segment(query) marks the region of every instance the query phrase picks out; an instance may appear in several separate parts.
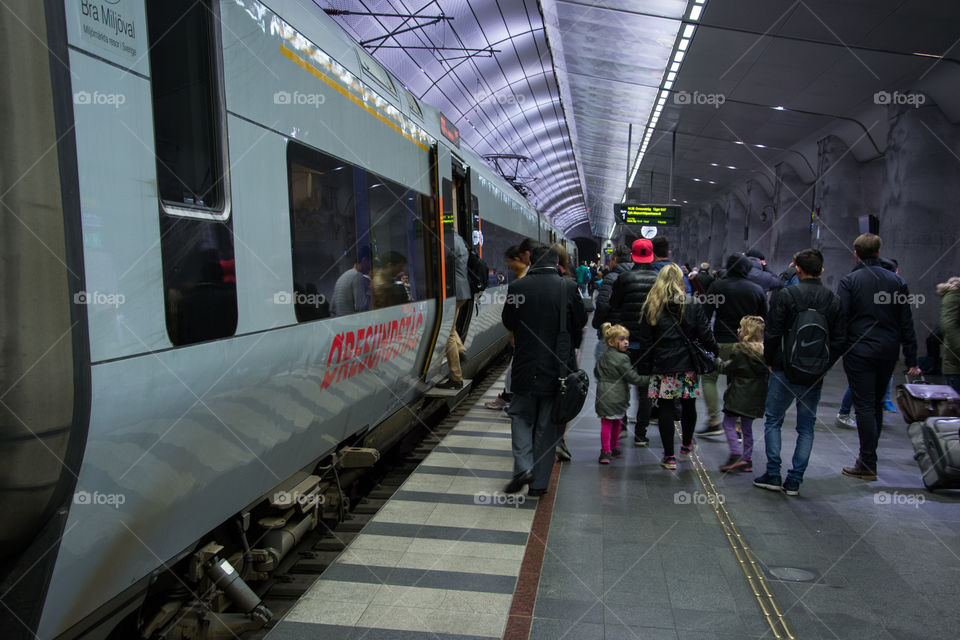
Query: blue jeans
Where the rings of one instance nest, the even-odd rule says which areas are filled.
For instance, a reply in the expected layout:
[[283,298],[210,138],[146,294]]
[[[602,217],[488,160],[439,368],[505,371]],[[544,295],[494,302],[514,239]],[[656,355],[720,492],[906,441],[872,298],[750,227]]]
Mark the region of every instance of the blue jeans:
[[787,409],[796,399],[797,409],[797,439],[792,462],[793,468],[787,473],[787,478],[801,483],[812,451],[817,408],[822,390],[822,382],[810,387],[790,383],[781,370],[773,370],[770,375],[765,408],[765,429],[764,433],[767,463],[767,473],[780,478],[781,470],[781,431]]
[[537,396],[514,393],[511,400],[511,405],[507,412],[511,418],[511,430],[514,461],[514,476],[527,471],[533,471],[534,479],[530,484],[530,489],[547,489],[555,458],[555,449],[562,435],[562,428],[551,421],[550,416],[555,396]]

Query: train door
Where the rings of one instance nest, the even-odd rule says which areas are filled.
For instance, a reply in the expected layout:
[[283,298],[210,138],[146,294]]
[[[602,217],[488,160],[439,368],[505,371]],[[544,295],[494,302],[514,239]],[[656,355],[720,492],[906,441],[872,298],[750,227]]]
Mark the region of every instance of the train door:
[[[454,232],[459,234],[468,248],[474,250],[474,231],[479,229],[475,227],[470,184],[470,169],[455,157],[452,157],[452,185],[453,193],[452,202],[453,208]],[[461,307],[456,319],[456,327],[461,339],[465,341],[473,313],[473,304],[466,304]]]

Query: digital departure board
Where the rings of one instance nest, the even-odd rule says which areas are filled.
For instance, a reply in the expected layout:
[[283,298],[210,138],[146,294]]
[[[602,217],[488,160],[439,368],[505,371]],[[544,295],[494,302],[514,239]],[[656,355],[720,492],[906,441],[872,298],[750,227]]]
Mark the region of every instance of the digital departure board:
[[666,226],[679,226],[681,207],[677,205],[659,205],[614,203],[614,216],[617,221],[624,224],[651,226],[657,225]]

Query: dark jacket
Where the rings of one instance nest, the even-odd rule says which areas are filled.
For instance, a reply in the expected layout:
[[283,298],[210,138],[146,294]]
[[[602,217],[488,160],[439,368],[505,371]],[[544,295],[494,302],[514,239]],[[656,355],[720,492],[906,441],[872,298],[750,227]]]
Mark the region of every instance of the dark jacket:
[[898,275],[890,271],[888,265],[879,259],[867,259],[857,264],[853,271],[841,280],[837,292],[843,305],[847,320],[845,346],[851,354],[865,358],[883,360],[898,360],[902,344],[906,367],[912,367],[917,365],[917,343],[911,314],[909,292],[906,282]]
[[656,326],[650,325],[644,314],[640,326],[640,350],[641,354],[638,369],[643,372],[647,371],[658,374],[687,372],[695,369],[685,335],[691,340],[699,340],[700,345],[712,353],[717,353],[717,346],[702,305],[688,298],[684,305],[668,303]]
[[571,346],[567,367],[576,369],[576,348],[580,345],[586,314],[577,284],[573,279],[560,276],[554,267],[529,268],[526,276],[510,284],[507,293],[509,302],[503,306],[502,320],[507,329],[514,333],[515,347],[512,369],[512,391],[517,394],[534,395],[550,395],[556,392],[558,376],[566,374],[555,352],[560,325],[560,312],[567,313],[566,330],[570,335]]
[[611,418],[623,416],[630,404],[630,385],[640,386],[643,392],[650,378],[638,374],[632,365],[628,355],[612,347],[608,347],[601,356],[595,365],[594,374],[597,380],[595,408],[598,416]]
[[716,315],[713,330],[717,342],[734,343],[738,341],[737,333],[742,316],[754,315],[766,318],[767,312],[767,299],[761,287],[745,277],[749,271],[749,266],[744,260],[731,260],[725,276],[717,280],[709,287],[707,301],[711,303],[706,309],[708,316]]
[[694,295],[706,295],[707,292],[710,286],[716,279],[709,271],[698,271],[697,274],[689,278],[692,291]]
[[764,268],[759,259],[751,257],[746,258],[750,264],[750,270],[746,277],[749,280],[759,285],[764,293],[782,288],[785,284],[776,275]]
[[657,270],[648,263],[634,263],[632,269],[621,274],[613,284],[610,299],[610,311],[618,314],[618,322],[630,331],[630,341],[635,344],[640,338],[640,317],[643,304],[657,277]]
[[[845,318],[842,306],[838,297],[821,284],[820,278],[806,278],[789,288],[794,290],[804,308],[813,308],[819,311],[826,317],[830,334],[830,343],[831,367],[842,354],[845,342]],[[783,335],[790,330],[800,309],[787,289],[780,289],[773,294],[764,332],[764,356],[767,364],[777,370],[783,370],[782,342]]]
[[728,375],[728,385],[723,397],[723,409],[724,413],[750,418],[762,418],[765,414],[765,403],[767,392],[769,371],[762,355],[739,341],[733,348],[730,359],[726,361],[719,361],[719,372]]
[[595,301],[595,310],[592,322],[593,328],[597,329],[599,339],[604,340],[600,328],[605,321],[615,325],[620,322],[619,310],[611,310],[610,300],[614,283],[622,274],[631,270],[633,266],[633,262],[624,262],[616,265],[604,276]]

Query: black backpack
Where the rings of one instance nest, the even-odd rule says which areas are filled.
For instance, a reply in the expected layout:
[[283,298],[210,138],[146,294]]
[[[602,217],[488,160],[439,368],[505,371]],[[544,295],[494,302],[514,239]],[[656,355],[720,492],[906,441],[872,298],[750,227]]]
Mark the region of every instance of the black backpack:
[[472,295],[482,292],[487,288],[489,268],[486,262],[472,250],[468,254],[467,268],[467,272],[470,289]]
[[782,337],[783,371],[788,381],[794,384],[811,385],[819,381],[829,368],[832,361],[830,351],[830,331],[827,319],[823,313],[800,302],[795,292],[799,287],[796,285],[785,288],[786,294],[793,299],[798,312],[790,329]]

